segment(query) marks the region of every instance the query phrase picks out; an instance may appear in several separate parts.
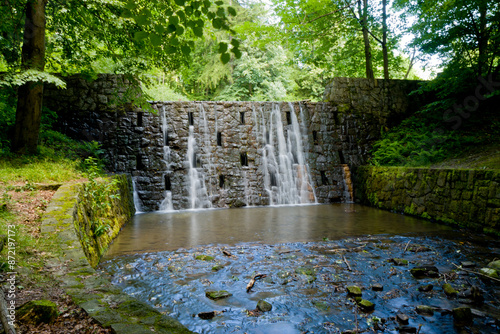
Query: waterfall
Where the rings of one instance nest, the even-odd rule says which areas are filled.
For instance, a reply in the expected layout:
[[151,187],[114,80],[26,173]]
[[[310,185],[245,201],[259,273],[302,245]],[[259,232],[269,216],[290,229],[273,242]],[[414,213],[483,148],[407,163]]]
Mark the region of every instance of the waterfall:
[[168,125],[167,120],[166,109],[163,105],[162,112],[162,123],[163,145],[163,159],[166,167],[163,179],[165,192],[164,193],[164,198],[159,207],[160,211],[173,211],[172,193],[167,184],[167,179],[170,177],[171,171],[170,172],[171,167],[170,148],[168,145]]
[[198,158],[196,152],[196,141],[194,133],[194,126],[190,124],[189,131],[187,154],[188,173],[187,177],[189,198],[188,196],[188,203],[189,209],[211,208],[212,204],[208,196],[203,173],[199,167],[198,169]]
[[142,204],[139,196],[137,191],[136,184],[136,178],[133,177],[132,179],[133,191],[133,200],[136,213],[142,213]]
[[299,204],[316,203],[316,199],[312,184],[312,180],[308,170],[304,156],[303,133],[297,118],[293,109],[293,105],[290,103],[290,118],[291,124],[286,126],[286,132],[287,136],[285,136],[285,126],[283,125],[280,106],[274,103],[266,126],[263,126],[264,147],[263,154],[264,183],[266,191],[270,194],[270,205]]

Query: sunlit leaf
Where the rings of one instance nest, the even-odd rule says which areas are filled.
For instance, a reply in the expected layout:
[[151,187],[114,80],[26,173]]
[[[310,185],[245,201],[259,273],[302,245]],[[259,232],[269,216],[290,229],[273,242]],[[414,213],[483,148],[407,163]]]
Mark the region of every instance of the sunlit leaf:
[[230,54],[226,53],[222,53],[220,58],[223,64],[227,64],[230,60]]

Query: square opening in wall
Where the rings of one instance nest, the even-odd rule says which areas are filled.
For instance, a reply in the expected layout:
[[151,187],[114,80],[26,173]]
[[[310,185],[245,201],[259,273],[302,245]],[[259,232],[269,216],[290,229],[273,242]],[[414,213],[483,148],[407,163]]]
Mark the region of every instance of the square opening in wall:
[[240,158],[242,167],[243,166],[248,166],[248,159],[247,152],[243,152],[241,153],[240,154]]
[[287,124],[290,125],[292,124],[291,113],[289,110],[287,113],[286,111],[286,116]]
[[219,188],[224,188],[225,182],[225,176],[223,175],[219,175]]
[[240,112],[240,122],[243,126],[245,123],[245,112]]
[[342,150],[338,150],[340,164],[346,164],[344,156]]
[[143,170],[145,166],[144,165],[143,161],[142,160],[142,154],[141,156],[140,154],[136,156],[136,169],[139,170]]
[[141,112],[138,112],[137,115],[137,127],[142,127],[143,125],[143,114],[145,113]]
[[278,185],[276,173],[271,173],[270,176],[270,183],[272,187],[277,187]]
[[313,141],[314,145],[318,145],[318,131],[312,131]]
[[164,182],[165,190],[167,191],[171,191],[171,179],[169,175],[164,175]]
[[217,146],[222,146],[222,134],[221,132],[217,132]]
[[194,116],[193,112],[188,112],[188,122],[189,126],[193,126],[194,124]]
[[325,171],[321,171],[320,174],[321,172],[321,179],[322,185],[329,185],[329,181],[326,175]]

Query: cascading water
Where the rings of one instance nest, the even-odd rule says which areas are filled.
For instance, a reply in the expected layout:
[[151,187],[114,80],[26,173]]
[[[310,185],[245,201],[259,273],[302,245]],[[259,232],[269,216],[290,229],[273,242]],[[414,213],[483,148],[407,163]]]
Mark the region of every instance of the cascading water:
[[343,194],[346,203],[353,203],[353,189],[350,170],[347,164],[343,164],[342,167],[343,176],[344,190]]
[[[169,177],[171,168],[170,149],[168,145],[168,125],[166,111],[165,107],[163,107],[162,114],[162,122],[163,144],[163,156],[166,167],[165,172],[163,183],[167,183],[167,178]],[[172,192],[167,189],[167,185],[164,184],[165,191],[163,200],[160,204],[160,211],[173,211]]]
[[188,190],[189,195],[188,202],[189,209],[211,208],[212,204],[209,198],[206,187],[203,173],[200,168],[198,168],[197,162],[198,158],[196,154],[196,141],[194,131],[194,126],[190,124],[189,131],[187,154],[188,174],[187,176]]
[[282,205],[289,204],[293,205],[311,203],[316,203],[316,199],[304,155],[303,138],[301,128],[293,109],[293,105],[290,104],[290,118],[291,124],[287,126],[287,136],[285,136],[285,131],[281,116],[281,110],[278,104],[274,104],[268,119],[267,125],[264,123],[262,128],[265,145],[263,152],[264,183],[266,190],[270,196],[270,205]]
[[132,178],[133,192],[133,200],[136,213],[142,213],[142,205],[136,186],[136,178]]

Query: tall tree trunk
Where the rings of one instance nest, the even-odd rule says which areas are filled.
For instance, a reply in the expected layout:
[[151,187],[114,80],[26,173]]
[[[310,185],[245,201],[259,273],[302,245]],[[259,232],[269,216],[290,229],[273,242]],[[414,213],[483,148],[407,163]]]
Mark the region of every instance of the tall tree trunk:
[[488,40],[489,38],[487,28],[487,1],[481,1],[479,8],[480,19],[479,17],[478,37],[477,35],[478,41],[478,71],[477,75],[481,76],[486,74],[487,70],[490,71],[488,64],[488,58],[487,54]]
[[361,0],[358,0],[358,9],[359,13],[360,21],[362,28],[363,37],[365,49],[366,73],[366,77],[369,79],[374,79],[374,76],[372,62],[372,56],[369,37],[368,26],[367,27],[368,21],[368,7],[367,0],[363,0],[363,9],[361,5]]
[[389,63],[388,59],[387,40],[387,12],[386,10],[387,0],[382,0],[382,7],[383,13],[382,11],[383,36],[382,43],[383,59],[384,79],[389,79]]
[[[16,115],[15,130],[13,144],[13,151],[19,153],[36,153],[41,120],[41,114],[43,95],[43,82],[27,82],[18,88],[18,101]],[[45,7],[48,0],[30,0],[26,5],[26,18],[24,32],[24,40],[22,50],[22,70],[35,69],[43,72],[45,63]]]

